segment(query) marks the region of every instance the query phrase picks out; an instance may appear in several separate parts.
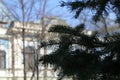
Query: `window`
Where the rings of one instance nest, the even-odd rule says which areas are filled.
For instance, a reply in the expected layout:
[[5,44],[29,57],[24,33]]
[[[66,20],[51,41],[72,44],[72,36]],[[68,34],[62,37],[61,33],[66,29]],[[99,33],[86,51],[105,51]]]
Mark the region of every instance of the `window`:
[[[8,39],[4,39],[0,38],[0,69],[6,69],[8,66],[8,60],[9,62],[8,57],[8,46],[9,48],[8,41],[9,43]],[[6,61],[6,59],[7,59],[7,60]]]
[[6,68],[5,64],[6,66],[5,61],[5,54],[6,54],[4,50],[0,50],[0,69],[5,69]]
[[25,60],[26,65],[26,69],[29,70],[33,70],[34,68],[34,64],[35,60],[34,55],[35,51],[34,47],[30,46],[29,46],[25,48],[25,56],[26,62]]

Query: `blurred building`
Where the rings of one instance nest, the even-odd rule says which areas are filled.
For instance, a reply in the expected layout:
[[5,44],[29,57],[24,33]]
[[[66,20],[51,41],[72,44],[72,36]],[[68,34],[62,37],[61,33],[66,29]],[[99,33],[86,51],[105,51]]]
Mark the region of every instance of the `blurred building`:
[[[9,11],[1,2],[0,4],[0,9],[1,7],[0,14],[0,80],[23,80],[24,75],[23,72],[24,67],[23,56],[23,23],[16,20],[12,14],[11,15]],[[36,80],[36,70],[35,68],[36,56],[40,57],[41,56],[45,54],[49,54],[53,49],[49,47],[50,48],[43,48],[39,50],[39,52],[38,54],[38,50],[37,50],[41,40],[45,40],[52,39],[58,36],[51,33],[48,33],[48,29],[52,26],[58,24],[63,25],[67,25],[67,23],[65,21],[55,17],[46,17],[42,20],[44,20],[44,26],[41,21],[40,21],[37,23],[32,22],[26,23],[24,23],[24,27],[25,33],[24,32],[25,48],[25,54],[26,62],[25,60],[26,66],[26,71],[28,80],[34,75],[34,80]],[[56,74],[52,71],[50,67],[48,68],[42,67],[40,63],[39,68],[39,79],[41,80],[45,80],[44,78],[48,79],[46,80],[54,79],[56,80]],[[43,28],[44,27],[44,30]]]

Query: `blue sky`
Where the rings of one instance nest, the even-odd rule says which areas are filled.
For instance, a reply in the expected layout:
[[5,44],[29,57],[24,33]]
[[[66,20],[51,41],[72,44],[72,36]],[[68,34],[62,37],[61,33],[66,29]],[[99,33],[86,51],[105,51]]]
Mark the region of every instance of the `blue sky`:
[[[60,4],[61,0],[49,0],[48,6],[50,6],[48,9],[48,11],[50,11],[51,14],[52,12],[52,14],[61,18],[67,21],[69,25],[70,24],[72,26],[74,26],[80,23],[78,22],[81,20],[76,19],[72,16],[74,16],[74,13],[70,12],[68,8],[64,7],[60,7]],[[63,0],[61,1],[65,1],[67,0]],[[48,13],[49,13],[49,12],[48,12]]]
[[[91,15],[93,15],[93,13],[89,12],[89,10],[84,11],[80,16],[79,19],[76,19],[72,16],[74,16],[74,13],[69,11],[70,10],[66,7],[62,7],[58,6],[60,5],[60,1],[62,1],[60,0],[47,0],[50,1],[48,7],[50,5],[49,9],[50,8],[53,8],[50,12],[55,15],[61,17],[61,18],[66,20],[68,23],[69,24],[73,27],[81,23],[85,23],[86,24],[86,28],[89,29],[93,29],[94,27],[94,29],[98,27],[95,27],[91,21],[92,21],[92,19]],[[112,12],[110,12],[108,16],[106,18],[106,22],[108,26],[112,26],[116,24],[114,22],[116,19],[116,15]],[[70,1],[68,0],[62,0],[63,1]],[[101,27],[103,27],[102,24]],[[86,18],[87,15],[87,20]]]
[[[89,18],[91,13],[87,12],[82,14],[81,15],[79,19],[76,19],[72,16],[74,16],[74,13],[69,11],[70,10],[66,7],[60,7],[60,2],[63,1],[69,1],[67,0],[45,0],[47,1],[46,10],[45,11],[46,15],[52,16],[56,16],[61,18],[65,20],[66,20],[66,21],[69,25],[74,26],[78,25],[80,22],[80,20],[82,24],[82,22],[88,24],[87,28],[91,27],[93,25],[89,25],[91,24],[90,20],[91,22],[91,18],[88,19],[89,20],[84,20],[87,18],[85,17],[84,16],[88,15],[87,19],[88,18],[88,16]],[[6,1],[7,5],[11,10],[11,4],[18,15],[19,15],[18,18],[21,18],[22,12],[21,14],[21,9],[18,8],[20,8],[19,1],[20,0],[10,0],[12,1],[8,0],[3,0]],[[39,8],[41,4],[41,2],[39,2],[43,0],[34,0],[34,1],[38,2],[36,1],[40,1],[35,5],[37,5],[36,8],[38,9],[34,10],[33,10],[32,14],[36,13]],[[30,1],[28,0],[25,0],[23,1],[28,4],[26,4],[29,8]],[[36,19],[35,15],[30,17],[34,17],[33,19],[33,21],[35,17]],[[113,17],[113,13],[111,16],[112,16],[111,19]],[[41,12],[43,11],[39,11]],[[41,14],[43,13],[39,13]]]
[[[78,19],[74,19],[73,16],[74,14],[69,11],[70,10],[65,7],[60,7],[60,2],[63,1],[67,1],[65,0],[46,0],[47,2],[46,9],[46,13],[47,15],[56,16],[61,18],[67,21],[67,23],[71,25],[71,26],[75,26],[75,25],[79,24],[79,20]],[[20,9],[18,8],[20,8],[19,1],[20,0],[3,0],[6,2],[6,6],[10,6],[8,8],[12,9],[11,6],[12,5],[13,6],[13,10],[10,11],[15,11],[16,13],[16,14],[20,15],[16,17],[18,18],[22,18],[21,17],[22,14]],[[41,3],[38,2],[36,7],[38,7],[39,8],[41,4]],[[28,6],[29,3],[28,1],[30,0],[24,0],[25,3],[26,1]],[[32,14],[33,12],[33,14],[37,12],[36,10],[33,10]],[[36,2],[41,0],[35,0]]]
[[[88,29],[93,28],[95,28],[95,26],[93,26],[92,22],[91,24],[92,19],[91,15],[93,15],[93,13],[89,12],[89,10],[84,11],[80,16],[79,19],[76,19],[72,16],[74,16],[74,13],[73,12],[69,12],[71,11],[66,7],[61,7],[59,6],[61,1],[61,0],[52,0],[48,0],[49,2],[47,6],[49,6],[48,11],[49,14],[49,10],[51,14],[58,16],[63,19],[67,21],[68,23],[69,24],[73,27],[81,23],[85,23]],[[110,13],[108,16],[107,20],[110,24],[111,22],[108,21],[112,20],[112,24],[116,18],[114,13]],[[62,0],[63,1],[69,1],[67,0]],[[86,18],[87,15],[87,20]]]

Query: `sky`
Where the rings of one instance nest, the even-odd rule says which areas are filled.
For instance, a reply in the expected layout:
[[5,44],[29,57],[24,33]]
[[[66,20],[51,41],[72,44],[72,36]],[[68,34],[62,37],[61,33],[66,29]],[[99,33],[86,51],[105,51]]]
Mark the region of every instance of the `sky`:
[[78,19],[76,19],[72,16],[74,16],[74,13],[70,12],[70,10],[66,7],[60,7],[60,2],[63,1],[67,1],[65,0],[49,0],[48,6],[51,6],[49,8],[51,9],[48,9],[48,13],[50,10],[50,13],[63,19],[67,21],[69,25],[71,25],[73,27],[79,24],[80,20]]
[[[89,25],[87,25],[88,30],[92,25],[91,21],[92,19],[90,17],[91,13],[87,12],[86,12],[82,14],[81,15],[79,18],[80,19],[76,19],[72,16],[74,16],[74,13],[70,11],[67,7],[60,7],[60,2],[63,1],[70,1],[68,0],[46,0],[47,2],[45,12],[46,15],[52,16],[56,16],[64,20],[66,20],[66,21],[69,25],[73,27],[81,23],[85,23]],[[22,16],[21,17],[22,14],[20,8],[19,10],[20,6],[18,2],[20,1],[18,0],[10,0],[12,1],[8,0],[3,0],[6,1],[7,4],[5,5],[10,7],[7,7],[11,9],[11,11],[17,11],[15,12],[19,15],[21,16],[17,16],[19,19],[23,19],[21,18]],[[43,14],[41,13],[43,11],[38,11],[41,4],[41,2],[39,2],[43,0],[35,0],[33,0],[37,2],[38,1],[38,2],[35,7],[37,8],[34,10],[33,10],[32,14],[37,14],[37,12],[40,12],[40,14]],[[28,4],[26,4],[29,8],[30,1],[32,0],[22,0],[26,3]],[[34,17],[33,20],[38,16],[34,16],[32,15],[29,17]],[[112,16],[109,18],[114,18],[113,15],[114,14],[109,15]],[[13,6],[13,10],[12,10],[11,5]],[[87,21],[86,19],[85,15],[86,16],[87,14]],[[25,14],[27,15],[28,13]],[[25,10],[27,11],[27,9]]]
[[[68,23],[69,24],[73,27],[81,23],[85,23],[86,25],[86,29],[96,30],[98,28],[94,25],[93,24],[92,17],[90,17],[94,14],[89,12],[91,11],[89,10],[85,10],[87,11],[82,12],[82,14],[80,14],[79,19],[76,19],[72,16],[74,16],[74,13],[73,12],[69,12],[71,11],[66,7],[62,7],[58,6],[60,5],[60,2],[61,0],[48,0],[50,1],[49,4],[50,6],[54,8],[53,11],[51,11],[54,15],[58,15],[59,17],[59,14],[61,18],[66,20]],[[112,12],[110,12],[108,16],[106,18],[106,24],[109,26],[113,26],[111,27],[115,26],[116,23],[114,22],[116,19],[116,15]],[[99,26],[103,27],[102,24],[102,22]],[[62,0],[63,1],[70,1],[68,0]],[[86,18],[87,15],[87,20]]]
[[[67,21],[69,25],[73,27],[81,23],[85,23],[86,24],[86,28],[88,29],[95,28],[95,26],[93,26],[93,22],[92,21],[91,23],[92,19],[91,15],[93,15],[93,13],[90,13],[89,10],[84,11],[79,17],[79,19],[75,19],[73,16],[74,16],[74,13],[73,12],[69,12],[71,11],[66,7],[60,7],[60,2],[63,1],[70,1],[68,0],[47,0],[49,1],[47,6],[51,6],[48,8],[48,14],[50,10],[51,15],[52,14],[58,16],[63,19]],[[115,14],[114,13],[110,13],[107,18],[106,20],[108,24],[109,22],[109,25],[114,25],[115,23],[114,22],[116,18]],[[87,20],[86,18],[87,15]]]
[[[56,16],[64,20],[66,20],[66,21],[69,25],[73,27],[74,26],[78,24],[79,24],[79,20],[74,18],[73,19],[74,14],[70,12],[68,8],[64,7],[60,7],[60,2],[63,1],[68,1],[66,0],[45,0],[47,1],[45,13],[50,16],[51,15],[52,16]],[[11,11],[11,12],[15,13],[13,11],[15,11],[17,13],[14,15],[18,14],[17,17],[17,18],[21,19],[19,18],[23,19],[21,17],[22,14],[20,9],[18,8],[20,8],[19,1],[20,0],[5,0],[3,1],[7,4],[5,5],[8,6],[8,7]],[[36,4],[36,6],[37,4],[36,9],[35,11],[34,9],[32,13],[35,14],[36,14],[37,10],[39,10],[39,8],[41,4],[42,3],[38,3],[43,0],[33,0],[37,2],[38,1],[40,1]],[[30,0],[25,0],[23,1],[27,3],[27,6],[29,6],[30,2],[27,2],[32,0]],[[34,17],[36,18],[35,15]],[[32,15],[31,17],[33,17]],[[14,7],[11,7],[12,6]],[[27,13],[26,14],[27,16]]]

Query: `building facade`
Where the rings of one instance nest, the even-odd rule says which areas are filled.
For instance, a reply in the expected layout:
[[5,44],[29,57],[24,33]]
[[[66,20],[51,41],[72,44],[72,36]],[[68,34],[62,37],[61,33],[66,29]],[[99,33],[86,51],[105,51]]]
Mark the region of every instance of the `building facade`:
[[[36,23],[25,23],[24,29],[21,22],[16,21],[12,21],[9,25],[9,27],[3,27],[7,25],[9,24],[7,23],[1,23],[1,25],[3,24],[4,26],[2,27],[0,27],[0,73],[3,75],[0,75],[1,80],[2,80],[2,78],[8,77],[7,80],[13,80],[13,77],[17,79],[14,80],[18,80],[22,78],[22,80],[23,80],[24,74],[23,72],[24,68],[23,49],[24,47],[25,60],[26,58],[25,62],[26,66],[25,69],[27,76],[27,78],[31,78],[34,73],[34,79],[37,73],[35,68],[36,60],[37,55],[38,57],[38,58],[43,55],[46,54],[50,53],[53,49],[49,47],[50,48],[38,48],[39,45],[41,40],[46,40],[55,38],[55,36],[58,36],[47,32],[50,26],[54,25],[55,24],[60,24],[56,22],[55,23],[56,18],[55,18],[50,22],[54,21],[52,25],[52,23],[48,25],[47,26],[44,31],[44,33],[42,33],[42,28],[40,24]],[[42,78],[55,78],[56,76],[52,70],[50,69],[52,68],[46,68],[39,64],[39,77]],[[24,30],[24,38],[23,35],[23,28]],[[44,38],[43,36],[40,36],[44,34]],[[24,39],[24,44],[23,41],[23,37]],[[65,22],[62,23],[65,24]],[[38,51],[39,49],[39,53]]]
[[[24,23],[24,27],[22,22],[16,21],[16,19],[8,12],[7,8],[2,4],[0,3],[1,10],[0,11],[0,80],[23,80],[24,74],[24,70],[26,71],[26,75],[28,80],[51,80],[56,80],[57,74],[52,71],[50,66],[48,68],[41,65],[42,64],[37,65],[37,59],[41,56],[45,54],[49,54],[53,49],[52,47],[46,48],[39,48],[39,47],[41,40],[46,40],[54,38],[58,36],[51,33],[48,33],[48,30],[51,26],[59,24],[66,25],[67,25],[65,21],[57,18],[55,17],[48,17],[44,18],[44,26],[41,22],[37,23],[30,22],[28,23]],[[6,15],[6,13],[9,13],[9,17],[8,15],[7,17]],[[3,11],[1,11],[3,7],[4,13],[3,12]],[[25,56],[25,60],[24,62],[24,57],[22,56]],[[6,17],[2,18],[4,15]],[[23,35],[23,31],[24,29],[24,33]],[[24,68],[24,64],[26,65]]]

